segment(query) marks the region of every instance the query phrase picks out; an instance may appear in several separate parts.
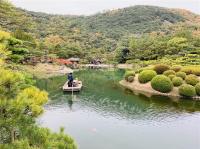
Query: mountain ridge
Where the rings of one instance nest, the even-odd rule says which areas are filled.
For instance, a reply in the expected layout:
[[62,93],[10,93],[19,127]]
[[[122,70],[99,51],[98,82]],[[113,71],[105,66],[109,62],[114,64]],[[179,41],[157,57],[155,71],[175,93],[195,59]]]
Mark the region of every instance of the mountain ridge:
[[136,36],[140,37],[144,34],[148,34],[153,32],[157,32],[159,34],[170,34],[177,31],[177,29],[184,30],[184,26],[185,26],[193,31],[195,28],[199,28],[199,15],[190,12],[186,10],[172,9],[157,6],[139,5],[108,11],[103,13],[99,13],[89,16],[80,16],[62,15],[58,15],[36,12],[26,10],[19,8],[17,8],[13,5],[2,0],[0,2],[0,28],[11,32],[15,32],[16,30],[20,30],[29,34],[30,34],[38,40],[41,41],[45,40],[53,36],[58,37],[65,41],[65,43],[72,45],[76,45],[79,49],[83,49],[83,51],[114,51],[122,40],[127,40],[131,36]]
[[[3,4],[10,7],[10,11],[14,11],[19,16],[15,15],[16,19],[17,17],[21,17],[22,15],[29,18],[30,20],[34,22],[34,19],[30,17],[42,17],[42,19],[45,19],[45,17],[48,19],[52,18],[59,17],[62,19],[66,19],[66,21],[72,21],[72,25],[74,25],[80,27],[85,27],[93,31],[95,30],[92,28],[97,28],[98,32],[99,30],[101,31],[103,27],[108,28],[109,28],[116,25],[121,28],[121,26],[123,30],[128,24],[128,28],[124,30],[129,30],[129,27],[133,27],[131,24],[135,24],[139,23],[143,21],[148,21],[151,19],[155,19],[156,16],[160,17],[160,21],[155,23],[160,23],[165,19],[169,20],[169,22],[176,22],[183,21],[183,19],[181,16],[171,12],[166,8],[154,6],[139,5],[130,7],[123,8],[96,14],[89,16],[81,16],[61,15],[55,15],[44,13],[29,11],[19,8],[17,8],[13,5],[9,6],[9,4]],[[139,26],[135,25],[136,29]],[[132,20],[129,23],[128,20]],[[152,21],[148,23],[154,23]],[[76,24],[76,23],[80,23],[81,24]],[[6,14],[5,10],[4,13]],[[148,17],[144,17],[147,16],[148,14]],[[41,21],[40,19],[38,22]],[[141,29],[140,32],[142,32]],[[104,23],[109,23],[107,24]]]

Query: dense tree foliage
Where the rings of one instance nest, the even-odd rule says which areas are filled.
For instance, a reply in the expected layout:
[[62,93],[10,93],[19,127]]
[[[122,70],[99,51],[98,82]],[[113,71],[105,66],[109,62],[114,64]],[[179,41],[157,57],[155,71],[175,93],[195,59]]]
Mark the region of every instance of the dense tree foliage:
[[[52,57],[68,58],[73,56],[82,58],[84,62],[88,62],[92,59],[101,59],[106,63],[117,61],[123,63],[130,59],[147,60],[156,60],[169,55],[169,56],[174,54],[173,59],[188,50],[190,50],[184,58],[181,57],[179,61],[186,59],[186,61],[194,60],[198,53],[198,49],[193,47],[199,47],[199,40],[189,38],[194,36],[198,37],[199,33],[198,16],[187,11],[183,13],[182,11],[174,9],[174,10],[151,6],[137,6],[114,10],[89,16],[52,15],[43,13],[38,13],[24,10],[16,7],[4,0],[0,0],[0,27],[13,32],[13,37],[19,40],[26,41],[21,45],[17,45],[18,49],[14,48],[12,58],[16,62],[20,62],[24,60],[24,57],[20,56],[20,53],[26,53],[29,57],[36,56],[44,56],[44,54],[48,54]],[[124,48],[130,50],[129,56],[124,52]],[[181,30],[185,30],[185,32],[178,32]],[[28,53],[24,48],[28,49]]]
[[172,62],[179,64],[185,65],[186,64],[200,64],[199,59],[200,46],[197,44],[200,39],[199,36],[194,36],[193,37],[192,32],[188,32],[189,36],[180,36],[181,33],[185,33],[180,31],[179,34],[172,34],[161,36],[149,34],[142,37],[141,38],[131,37],[129,41],[129,46],[127,47],[130,51],[130,53],[128,57],[129,60],[147,61],[152,62],[156,60],[157,61],[161,60],[166,58]]
[[[160,63],[169,63],[185,65],[192,64],[200,64],[200,29],[199,16],[187,11],[150,6],[137,6],[109,11],[89,16],[50,15],[50,14],[32,12],[17,8],[6,0],[0,0],[0,100],[0,148],[5,149],[45,149],[49,148],[72,149],[77,148],[72,138],[64,134],[64,129],[62,128],[59,133],[52,133],[49,129],[41,128],[36,125],[35,120],[43,111],[43,105],[48,101],[47,93],[34,87],[34,82],[32,76],[24,72],[18,70],[15,63],[28,63],[31,61],[43,61],[48,58],[61,58],[80,57],[85,64],[95,59],[99,59],[106,63],[135,63],[145,65]],[[165,76],[160,76],[162,77],[152,80],[152,86],[156,89],[163,92],[168,92],[172,89],[173,83]],[[188,67],[180,70],[188,74],[192,73],[200,76],[200,69]],[[135,72],[127,72],[125,76],[126,80],[131,82],[134,81]],[[187,92],[191,90],[191,86],[182,86],[182,95],[191,96]],[[186,74],[178,74],[176,75],[185,78]],[[176,76],[168,75],[171,79]],[[143,82],[151,81],[151,78]]]
[[[20,72],[19,70],[15,70],[8,68],[11,66],[4,62],[15,54],[24,56],[26,51],[26,50],[21,47],[17,49],[16,44],[17,45],[21,45],[23,41],[17,39],[12,36],[6,32],[0,31],[0,94],[0,148],[5,149],[31,149],[35,148],[42,149],[50,148],[71,149],[75,149],[76,146],[72,138],[64,134],[63,129],[58,134],[50,132],[50,130],[43,128],[39,128],[36,124],[35,120],[43,111],[43,105],[48,101],[48,96],[46,92],[40,90],[33,86],[34,82],[32,77],[24,72]],[[16,48],[15,50],[12,49]]]

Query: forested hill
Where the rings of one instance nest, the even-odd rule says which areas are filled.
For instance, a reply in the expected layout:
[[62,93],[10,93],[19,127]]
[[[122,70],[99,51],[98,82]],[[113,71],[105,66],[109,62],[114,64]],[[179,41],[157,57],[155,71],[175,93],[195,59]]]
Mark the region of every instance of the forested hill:
[[[72,56],[79,57],[87,62],[94,58],[103,59],[104,62],[115,62],[116,53],[118,52],[118,49],[126,48],[130,48],[132,37],[141,38],[147,35],[153,35],[148,39],[152,39],[152,36],[162,38],[164,34],[167,40],[177,35],[174,33],[179,33],[177,36],[185,37],[187,33],[181,33],[178,32],[186,31],[198,37],[200,30],[200,16],[186,10],[174,9],[170,9],[153,6],[136,6],[107,11],[103,13],[100,13],[89,16],[56,15],[30,11],[17,8],[5,0],[0,0],[0,30],[8,31],[11,32],[16,39],[32,42],[35,46],[30,48],[34,56],[37,52],[37,57],[44,54],[44,49],[48,49],[49,55],[62,58],[68,58]],[[149,43],[141,42],[144,43],[143,51],[149,50],[151,48],[144,45],[151,45],[150,40]],[[146,59],[152,59],[159,58],[159,56],[155,56]],[[141,58],[145,56],[139,54]],[[190,39],[188,35],[187,36]]]
[[56,34],[65,35],[70,33],[68,32],[79,31],[89,33],[102,33],[109,37],[114,38],[118,38],[129,33],[139,34],[153,31],[162,30],[162,25],[167,24],[173,24],[185,20],[184,17],[179,14],[168,9],[159,7],[151,6],[138,6],[130,7],[122,9],[118,9],[97,14],[90,16],[83,16],[51,15],[43,13],[39,13],[33,12],[28,11],[17,8],[1,1],[0,12],[0,25],[4,28],[11,30],[19,28],[33,33],[40,34],[43,38],[49,34]]
[[109,36],[114,37],[122,36],[127,34],[130,33],[138,34],[150,32],[155,31],[162,30],[162,25],[167,24],[173,24],[185,20],[182,16],[177,13],[173,13],[173,12],[165,8],[158,7],[152,6],[133,6],[135,7],[130,7],[122,9],[118,9],[110,11],[104,13],[100,13],[92,16],[82,18],[81,24],[89,31],[96,32],[102,32]]

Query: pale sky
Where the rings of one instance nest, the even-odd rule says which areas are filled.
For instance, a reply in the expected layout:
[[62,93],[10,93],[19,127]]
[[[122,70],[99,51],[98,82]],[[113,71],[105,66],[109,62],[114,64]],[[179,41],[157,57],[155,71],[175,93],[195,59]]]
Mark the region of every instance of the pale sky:
[[139,5],[152,5],[165,7],[172,8],[183,8],[199,14],[200,14],[200,0],[9,0],[18,7],[20,7],[28,10],[35,11],[50,13],[55,14],[63,14],[84,15],[88,15],[110,9],[122,8],[130,6]]

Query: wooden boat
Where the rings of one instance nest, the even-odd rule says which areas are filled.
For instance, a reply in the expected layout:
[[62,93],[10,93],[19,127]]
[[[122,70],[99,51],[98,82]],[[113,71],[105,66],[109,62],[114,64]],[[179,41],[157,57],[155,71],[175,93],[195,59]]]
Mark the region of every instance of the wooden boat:
[[63,91],[70,92],[76,92],[81,91],[82,87],[82,81],[74,80],[74,83],[72,83],[76,85],[72,87],[68,87],[68,81],[64,84],[63,89]]

